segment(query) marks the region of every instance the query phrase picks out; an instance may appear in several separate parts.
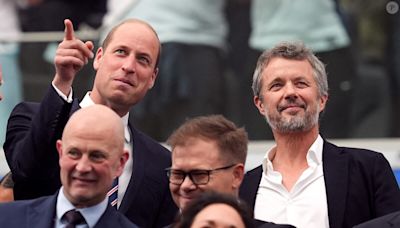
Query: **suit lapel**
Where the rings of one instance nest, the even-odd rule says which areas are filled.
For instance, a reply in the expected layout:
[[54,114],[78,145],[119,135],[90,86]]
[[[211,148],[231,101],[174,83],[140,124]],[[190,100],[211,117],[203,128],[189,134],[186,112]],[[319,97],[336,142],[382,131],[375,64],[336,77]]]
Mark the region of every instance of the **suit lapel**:
[[398,227],[400,224],[400,212],[396,212],[392,214],[391,218],[388,219],[387,223],[392,226],[389,227]]
[[72,105],[70,111],[69,115],[71,116],[74,112],[81,108],[79,104],[79,100],[77,99],[73,99]]
[[32,226],[46,228],[50,228],[54,227],[55,217],[55,209],[57,193],[51,196],[47,197],[46,196],[43,200],[39,199],[38,199],[37,203],[35,203],[28,205],[28,207],[27,211],[28,215],[27,222],[28,226]]
[[338,147],[328,142],[324,141],[323,154],[323,167],[327,198],[328,210],[329,223],[331,228],[342,227],[345,211],[346,202],[346,198],[348,186],[349,160],[345,153]]
[[128,186],[123,199],[119,208],[119,211],[124,214],[129,208],[138,191],[138,189],[142,182],[144,176],[145,164],[146,159],[143,158],[145,151],[145,147],[141,139],[138,135],[138,133],[131,124],[130,121],[128,124],[130,128],[132,134],[133,140],[132,148],[133,154],[133,160],[132,175],[129,182]]
[[254,210],[255,202],[258,189],[261,180],[262,174],[262,167],[261,165],[247,173],[240,188],[240,198],[244,200],[249,206],[250,208]]
[[118,227],[121,225],[116,220],[117,216],[116,213],[119,213],[116,210],[109,205],[108,205],[105,212],[103,213],[99,219],[99,221],[95,224],[94,228],[101,227]]

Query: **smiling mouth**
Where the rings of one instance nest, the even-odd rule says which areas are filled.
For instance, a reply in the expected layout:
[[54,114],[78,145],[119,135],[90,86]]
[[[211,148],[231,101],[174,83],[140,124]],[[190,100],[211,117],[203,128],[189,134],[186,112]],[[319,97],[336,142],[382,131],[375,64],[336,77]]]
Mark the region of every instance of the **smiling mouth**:
[[295,109],[305,109],[305,105],[290,105],[286,106],[282,106],[278,107],[278,111],[281,112],[288,109],[290,110]]
[[91,179],[87,179],[74,177],[71,179],[79,184],[90,184],[95,182],[96,181]]

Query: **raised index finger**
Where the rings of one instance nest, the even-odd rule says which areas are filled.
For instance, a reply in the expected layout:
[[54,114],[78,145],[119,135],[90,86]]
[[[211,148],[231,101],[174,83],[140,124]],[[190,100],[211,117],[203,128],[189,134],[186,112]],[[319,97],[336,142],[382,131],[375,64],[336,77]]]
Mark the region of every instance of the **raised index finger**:
[[65,27],[64,36],[64,40],[73,40],[75,38],[74,35],[74,30],[72,22],[68,19],[65,19],[64,22]]

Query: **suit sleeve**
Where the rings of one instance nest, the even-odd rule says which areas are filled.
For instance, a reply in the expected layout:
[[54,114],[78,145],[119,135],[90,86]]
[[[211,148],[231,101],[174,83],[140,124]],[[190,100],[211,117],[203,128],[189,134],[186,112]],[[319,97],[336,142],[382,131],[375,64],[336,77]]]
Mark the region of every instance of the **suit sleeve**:
[[12,172],[14,181],[17,187],[21,182],[32,182],[32,185],[35,185],[35,181],[45,181],[54,178],[59,180],[59,174],[58,155],[55,145],[56,140],[60,138],[64,127],[68,118],[71,105],[58,96],[54,89],[51,86],[40,104],[35,103],[23,102],[16,106],[9,117],[4,148],[5,155],[9,166]]
[[392,170],[390,164],[382,154],[378,154],[378,158],[375,161],[373,169],[374,181],[373,185],[375,190],[374,192],[375,196],[375,209],[376,217],[382,216],[392,212],[400,210],[400,191]]

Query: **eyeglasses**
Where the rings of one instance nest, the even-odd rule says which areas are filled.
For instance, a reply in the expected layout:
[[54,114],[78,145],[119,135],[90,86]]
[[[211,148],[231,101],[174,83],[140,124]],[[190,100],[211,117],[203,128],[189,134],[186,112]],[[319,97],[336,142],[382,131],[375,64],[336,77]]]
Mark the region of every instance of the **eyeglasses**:
[[180,185],[184,182],[186,176],[189,176],[190,180],[196,185],[204,185],[208,183],[210,179],[210,174],[217,171],[221,170],[225,170],[231,168],[237,164],[233,164],[231,165],[230,165],[214,169],[206,170],[192,170],[188,172],[183,171],[181,170],[169,168],[165,169],[166,172],[169,179],[169,182],[173,184]]

